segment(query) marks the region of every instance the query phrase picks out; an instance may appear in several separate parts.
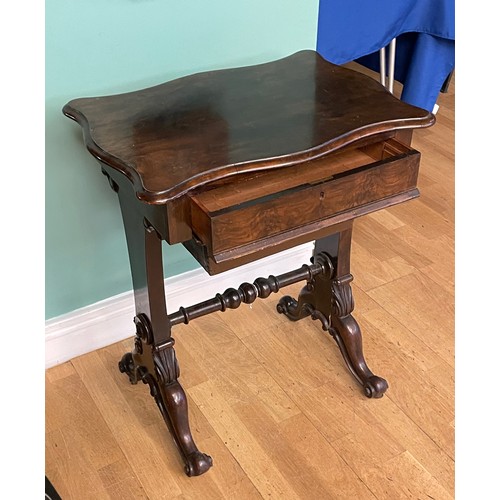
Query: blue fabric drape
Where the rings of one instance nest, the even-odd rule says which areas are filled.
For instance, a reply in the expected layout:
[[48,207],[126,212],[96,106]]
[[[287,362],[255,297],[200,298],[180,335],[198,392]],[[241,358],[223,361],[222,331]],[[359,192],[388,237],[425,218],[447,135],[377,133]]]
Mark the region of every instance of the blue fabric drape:
[[317,42],[317,51],[326,59],[339,65],[355,60],[372,69],[379,71],[378,51],[397,36],[395,78],[403,84],[402,100],[431,111],[437,99],[441,87],[455,65],[455,8],[453,0],[320,0]]

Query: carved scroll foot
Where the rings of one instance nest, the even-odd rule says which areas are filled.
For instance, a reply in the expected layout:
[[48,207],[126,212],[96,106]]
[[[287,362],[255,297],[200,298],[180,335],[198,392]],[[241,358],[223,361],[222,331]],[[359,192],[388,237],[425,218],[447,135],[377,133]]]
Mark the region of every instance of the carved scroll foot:
[[212,457],[199,451],[193,439],[189,424],[187,398],[182,386],[178,382],[174,382],[170,384],[162,386],[161,390],[163,397],[163,404],[158,404],[166,422],[171,431],[177,446],[185,462],[185,473],[189,476],[197,476],[206,472],[213,464]]
[[351,314],[354,308],[354,302],[350,285],[352,279],[352,275],[347,275],[341,278],[338,278],[332,281],[332,314],[328,331],[334,338],[339,346],[343,357],[349,369],[358,382],[362,385],[366,396],[370,398],[381,398],[388,388],[388,384],[386,380],[373,374],[367,365],[363,354],[361,330],[358,323]]
[[213,459],[208,455],[198,451],[194,452],[186,458],[185,471],[188,477],[201,475],[204,473],[213,465]]
[[300,303],[296,300],[289,296],[283,296],[279,301],[276,307],[278,314],[284,314],[290,321],[297,321],[312,314],[312,306],[305,302]]
[[139,367],[134,362],[132,353],[129,352],[124,355],[118,364],[119,371],[128,375],[130,383],[134,385],[142,378]]
[[362,387],[366,396],[370,398],[381,398],[388,388],[388,383],[384,379],[373,374],[367,365],[363,353],[361,332],[358,324],[351,314],[354,308],[354,302],[350,285],[353,276],[349,274],[339,277],[334,277],[334,268],[330,259],[321,253],[316,256],[316,262],[323,266],[324,272],[310,279],[307,284],[301,291],[297,301],[289,296],[281,297],[276,310],[294,322],[310,315],[313,320],[319,320],[324,330],[329,332],[338,344],[339,348],[349,370]]
[[365,395],[370,398],[381,398],[388,388],[388,384],[386,380],[378,376],[374,375],[365,382],[364,387]]
[[[126,373],[133,384],[140,380],[149,385],[151,395],[154,399],[171,434],[185,464],[184,471],[189,476],[196,476],[205,473],[213,464],[211,457],[199,451],[192,436],[189,424],[187,397],[182,387],[178,381],[179,369],[173,346],[174,341],[171,337],[167,342],[159,346],[143,348],[141,341],[136,338],[136,348],[133,353],[126,353],[118,364],[120,372]],[[149,370],[145,365],[154,366],[154,370]]]
[[276,307],[278,314],[284,314],[290,321],[297,321],[311,315],[315,308],[314,282],[314,278],[311,278],[301,290],[297,300],[296,300],[290,296],[285,296],[280,299]]
[[378,376],[374,375],[367,365],[362,350],[362,339],[360,330],[356,320],[351,316],[337,319],[335,327],[331,327],[328,331],[336,341],[348,368],[355,378],[363,387],[365,395],[369,398],[381,398],[388,388],[388,384],[386,380]]

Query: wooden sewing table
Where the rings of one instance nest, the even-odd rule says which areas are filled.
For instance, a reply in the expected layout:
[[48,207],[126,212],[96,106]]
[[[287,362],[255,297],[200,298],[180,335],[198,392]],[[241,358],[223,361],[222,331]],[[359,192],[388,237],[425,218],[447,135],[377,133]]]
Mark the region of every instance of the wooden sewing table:
[[[416,197],[420,154],[410,147],[412,129],[433,125],[434,115],[399,101],[374,80],[362,74],[329,63],[313,51],[302,51],[284,59],[260,65],[195,74],[147,89],[119,95],[71,100],[62,111],[82,126],[87,149],[98,160],[114,191],[118,194],[125,228],[136,304],[136,337],[133,352],[124,355],[118,366],[132,381],[147,383],[181,453],[187,475],[199,475],[211,468],[212,458],[196,449],[189,426],[186,394],[180,384],[171,327],[213,312],[236,308],[242,303],[250,303],[301,280],[307,282],[297,298],[282,297],[276,310],[294,321],[310,316],[319,321],[338,343],[346,364],[368,397],[381,397],[388,387],[386,380],[373,374],[364,360],[360,328],[351,314],[354,306],[350,283],[350,250],[353,219]],[[256,279],[200,303],[167,315],[161,241],[183,244],[211,276],[308,241],[316,241],[311,263],[282,275]]]

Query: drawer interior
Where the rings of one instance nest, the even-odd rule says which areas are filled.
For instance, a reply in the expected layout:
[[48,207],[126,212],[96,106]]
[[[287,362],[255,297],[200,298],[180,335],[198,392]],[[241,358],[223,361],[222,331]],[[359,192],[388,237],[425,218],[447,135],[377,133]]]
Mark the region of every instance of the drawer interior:
[[201,192],[191,195],[192,201],[210,214],[218,211],[290,189],[302,185],[311,185],[322,182],[342,173],[392,157],[410,152],[411,148],[400,143],[393,139],[357,148],[350,148],[307,162],[268,171],[262,171],[238,175],[236,178],[230,177],[208,185]]

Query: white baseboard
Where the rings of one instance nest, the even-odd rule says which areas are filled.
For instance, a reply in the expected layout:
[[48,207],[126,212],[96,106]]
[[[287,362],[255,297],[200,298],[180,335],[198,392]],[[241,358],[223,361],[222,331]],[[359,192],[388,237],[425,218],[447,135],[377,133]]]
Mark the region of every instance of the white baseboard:
[[[129,291],[46,321],[45,359],[47,368],[63,363],[73,358],[133,336],[135,332],[133,318],[135,314],[133,292]],[[251,282],[258,277],[266,277],[270,274],[278,275],[294,269],[309,261],[314,243],[307,243],[212,277],[201,268],[165,279],[167,307],[169,313],[175,312],[182,306],[186,307],[208,299],[230,287],[236,287],[246,281]]]

